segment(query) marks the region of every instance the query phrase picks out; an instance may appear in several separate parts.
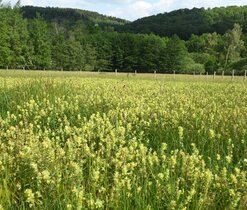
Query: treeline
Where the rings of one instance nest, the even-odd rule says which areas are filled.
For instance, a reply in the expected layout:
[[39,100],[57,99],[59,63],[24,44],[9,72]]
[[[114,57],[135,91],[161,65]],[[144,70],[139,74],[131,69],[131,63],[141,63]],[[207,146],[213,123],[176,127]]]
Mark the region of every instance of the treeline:
[[40,7],[28,6],[24,6],[20,8],[24,18],[29,19],[34,19],[37,17],[37,13],[41,14],[43,19],[47,22],[55,22],[61,25],[67,29],[71,29],[77,22],[84,22],[82,23],[88,26],[93,26],[98,25],[104,30],[110,30],[108,29],[114,30],[114,27],[119,25],[123,25],[129,22],[123,19],[112,17],[106,16],[98,13],[85,10],[66,8]]
[[232,6],[228,7],[222,7],[211,9],[198,8],[188,9],[181,9],[167,13],[160,14],[142,18],[130,23],[128,23],[121,27],[119,27],[119,31],[148,34],[152,33],[161,36],[171,36],[176,33],[180,38],[185,40],[189,39],[192,34],[199,35],[206,33],[211,33],[215,32],[222,35],[233,28],[235,23],[240,24],[243,29],[243,33],[247,33],[247,6]]
[[23,11],[18,4],[13,8],[2,5],[0,0],[1,7],[0,12],[0,68],[29,69],[40,69],[96,71],[114,71],[133,72],[136,70],[139,72],[151,72],[155,71],[163,73],[169,73],[175,71],[178,73],[195,73],[230,71],[235,68],[237,74],[247,69],[247,36],[242,33],[241,25],[235,24],[233,28],[223,35],[215,33],[207,33],[200,36],[193,35],[186,41],[182,40],[176,35],[169,37],[162,37],[155,35],[149,35],[126,33],[119,33],[96,24],[90,24],[79,19],[68,26],[63,16],[63,21],[54,17],[49,20],[45,20],[42,13],[37,13],[36,16],[29,19],[23,17]]

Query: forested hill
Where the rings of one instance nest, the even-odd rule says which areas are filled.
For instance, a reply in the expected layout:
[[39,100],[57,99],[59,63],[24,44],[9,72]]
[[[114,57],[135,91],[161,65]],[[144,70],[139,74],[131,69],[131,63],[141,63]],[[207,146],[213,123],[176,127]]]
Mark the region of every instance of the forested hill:
[[98,24],[98,25],[103,27],[108,26],[113,26],[122,25],[128,23],[128,21],[118,18],[103,15],[96,12],[89,11],[85,10],[66,8],[41,7],[27,6],[25,6],[21,7],[21,8],[23,15],[24,18],[31,19],[36,19],[38,13],[45,21],[50,22],[55,22],[72,27],[73,26],[80,21],[86,25],[93,25]]
[[177,34],[180,38],[184,39],[188,39],[193,34],[197,35],[201,35],[204,33],[211,33],[216,32],[219,34],[225,34],[227,31],[232,29],[235,23],[239,23],[242,28],[245,34],[247,31],[247,6],[243,6],[239,7],[235,6],[229,7],[223,7],[211,9],[198,8],[188,9],[182,9],[170,12],[147,17],[132,22],[125,25],[119,29],[121,31],[138,33],[149,34],[153,33],[154,34],[162,36],[171,36]]
[[30,6],[23,6],[21,8],[24,18],[29,19],[34,19],[37,17],[37,13],[48,23],[55,22],[67,28],[71,28],[79,22],[83,23],[85,25],[90,26],[98,25],[103,29],[111,30],[111,31],[115,30],[121,32],[128,32],[142,34],[153,34],[161,36],[166,36],[170,37],[175,34],[179,36],[182,39],[186,40],[190,38],[192,34],[197,35],[201,35],[205,33],[211,33],[215,32],[222,35],[233,28],[234,24],[237,23],[242,27],[243,33],[247,33],[247,6],[243,6],[239,7],[235,6],[209,9],[200,8],[186,9],[182,9],[166,13],[151,16],[136,20],[137,21],[131,22],[118,18],[106,16],[98,13],[84,10],[67,8],[38,7]]
[[[229,73],[233,70],[238,74],[243,74],[247,68],[247,7],[240,7],[218,8],[210,10],[199,9],[187,10],[181,10],[136,21],[132,23],[127,23],[123,20],[102,15],[92,12],[74,9],[47,8],[33,7],[21,7],[19,2],[13,7],[1,4],[0,0],[0,68],[7,69],[47,69],[58,70],[107,71],[138,72],[150,72],[171,73],[175,71],[179,73],[208,73],[212,74],[216,71],[220,73],[224,72]],[[116,32],[121,29],[122,33]],[[162,36],[154,35],[154,33]]]

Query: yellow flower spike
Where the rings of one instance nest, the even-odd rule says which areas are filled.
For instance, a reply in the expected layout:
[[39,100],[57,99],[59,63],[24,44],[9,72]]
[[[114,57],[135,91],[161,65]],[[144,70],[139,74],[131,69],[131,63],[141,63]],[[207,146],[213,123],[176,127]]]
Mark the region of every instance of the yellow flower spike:
[[26,201],[29,205],[30,208],[34,207],[35,203],[35,196],[31,189],[26,189],[24,192],[25,198],[26,196]]
[[217,160],[220,160],[221,158],[220,154],[217,154],[216,157]]
[[157,175],[160,180],[163,180],[164,178],[164,174],[162,173],[160,173]]
[[210,129],[209,132],[209,137],[210,139],[214,139],[216,135],[215,136],[215,131],[212,129]]
[[176,209],[177,206],[176,201],[172,200],[169,205],[169,209],[173,210]]
[[180,126],[179,125],[178,130],[179,140],[183,140],[183,139],[184,135],[183,137],[184,133],[184,128]]
[[228,164],[230,164],[232,162],[232,158],[231,155],[227,155],[225,158]]
[[164,152],[167,150],[167,144],[166,143],[162,143],[161,147],[161,151]]
[[96,209],[100,209],[104,207],[104,202],[102,200],[98,199],[97,199],[95,203],[95,207]]
[[73,208],[71,204],[67,204],[66,207],[67,210],[72,210]]
[[98,181],[100,177],[100,172],[96,170],[97,171],[93,171],[92,177],[94,181]]
[[42,180],[48,184],[51,183],[51,179],[50,172],[47,170],[45,170],[38,174],[38,175],[40,178]]
[[237,177],[240,173],[241,172],[239,168],[235,167],[234,170]]

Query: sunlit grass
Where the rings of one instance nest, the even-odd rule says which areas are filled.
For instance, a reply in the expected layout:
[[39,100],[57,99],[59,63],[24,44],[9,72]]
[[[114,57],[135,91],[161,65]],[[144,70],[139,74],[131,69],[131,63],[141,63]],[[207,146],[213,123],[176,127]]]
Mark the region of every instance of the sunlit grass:
[[0,71],[0,209],[197,209],[247,209],[247,126],[247,84],[242,77],[209,78],[205,76],[163,75],[121,74],[73,72]]

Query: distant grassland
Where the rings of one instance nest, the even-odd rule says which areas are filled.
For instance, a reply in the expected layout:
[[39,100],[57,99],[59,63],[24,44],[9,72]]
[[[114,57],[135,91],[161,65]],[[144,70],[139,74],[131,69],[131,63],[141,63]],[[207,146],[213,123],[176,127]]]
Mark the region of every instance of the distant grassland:
[[0,71],[0,209],[198,209],[247,209],[247,81],[242,77],[201,76],[175,75],[95,73],[76,72],[14,71]]
[[153,79],[163,81],[161,80],[182,81],[199,81],[228,82],[226,81],[238,82],[247,81],[247,77],[241,76],[235,76],[233,77],[229,75],[215,75],[217,76],[202,74],[190,75],[184,74],[186,75],[180,74],[165,74],[143,73],[123,73],[119,72],[115,73],[111,72],[96,72],[74,71],[46,71],[21,70],[0,70],[0,77],[4,78],[8,77],[15,78],[34,78],[47,77],[52,78],[50,77],[69,78],[73,77],[90,78],[104,78],[137,79]]

